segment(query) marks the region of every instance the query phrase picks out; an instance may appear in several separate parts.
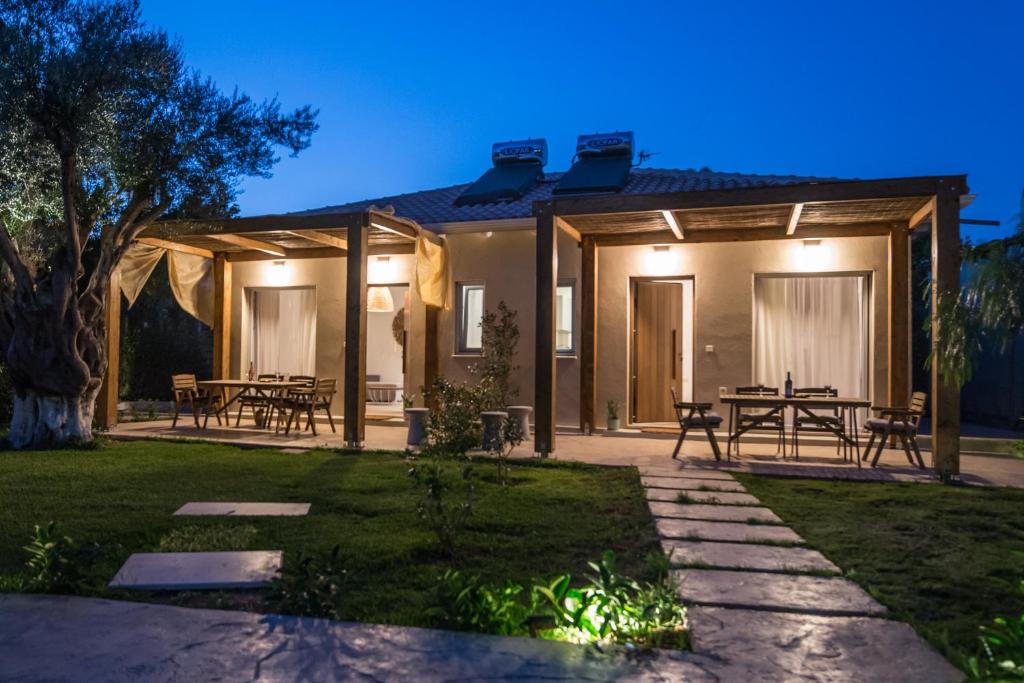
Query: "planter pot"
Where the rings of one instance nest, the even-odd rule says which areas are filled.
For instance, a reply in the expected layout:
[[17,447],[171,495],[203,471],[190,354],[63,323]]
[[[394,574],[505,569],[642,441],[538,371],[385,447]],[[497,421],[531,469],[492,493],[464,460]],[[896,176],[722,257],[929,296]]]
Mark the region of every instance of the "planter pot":
[[495,449],[501,445],[502,437],[502,427],[503,423],[508,417],[508,413],[503,411],[487,411],[480,414],[484,429],[483,434],[483,448],[489,451]]
[[610,416],[607,420],[607,431],[618,431],[620,428],[620,418],[610,418]]
[[527,439],[531,437],[530,417],[533,410],[532,406],[508,406],[507,409],[509,415],[519,421],[523,439]]
[[403,412],[408,427],[407,446],[419,446],[425,438],[425,424],[429,411],[427,408],[406,408]]

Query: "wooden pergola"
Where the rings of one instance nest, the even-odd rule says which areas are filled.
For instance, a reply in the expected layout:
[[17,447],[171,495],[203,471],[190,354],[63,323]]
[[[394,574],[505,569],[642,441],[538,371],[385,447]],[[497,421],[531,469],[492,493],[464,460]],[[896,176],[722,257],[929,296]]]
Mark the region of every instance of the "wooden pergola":
[[[351,447],[361,447],[365,441],[366,309],[368,257],[372,255],[414,254],[416,238],[424,237],[438,244],[440,238],[416,223],[381,211],[371,210],[350,213],[291,214],[215,220],[173,220],[163,221],[145,230],[136,240],[140,243],[212,259],[214,280],[213,375],[216,379],[227,378],[230,366],[232,291],[232,264],[236,262],[346,257],[346,296],[343,401],[344,438]],[[101,425],[108,428],[116,424],[120,331],[120,279],[116,274],[112,279],[106,307],[109,358],[107,374],[97,407],[97,418]],[[426,306],[426,333],[424,337],[424,379],[427,384],[437,375],[436,310]]]
[[[594,426],[596,392],[598,267],[600,247],[870,236],[889,237],[888,319],[889,350],[887,398],[890,405],[908,405],[911,391],[911,294],[910,239],[913,230],[931,218],[932,306],[940,295],[959,292],[960,253],[959,216],[962,196],[969,194],[966,176],[940,176],[866,181],[833,181],[735,189],[651,194],[576,196],[535,202],[533,212],[537,222],[536,259],[535,451],[545,455],[555,450],[555,377],[556,373],[555,300],[557,281],[557,230],[561,230],[577,241],[582,249],[580,363],[580,424],[583,429]],[[932,446],[934,467],[940,472],[959,473],[959,387],[942,381],[933,363],[931,381]],[[932,339],[937,338],[936,320],[932,320]]]

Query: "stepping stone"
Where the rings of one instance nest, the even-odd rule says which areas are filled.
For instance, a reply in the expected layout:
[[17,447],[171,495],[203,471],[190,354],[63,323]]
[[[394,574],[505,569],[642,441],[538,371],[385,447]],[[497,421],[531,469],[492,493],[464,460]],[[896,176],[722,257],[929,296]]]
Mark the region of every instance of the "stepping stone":
[[798,544],[803,543],[803,539],[788,527],[771,525],[750,525],[741,523],[705,521],[681,519],[656,518],[655,523],[661,539],[708,540],[739,542],[761,542]]
[[681,599],[689,603],[712,606],[770,610],[825,615],[852,616],[878,616],[886,614],[887,610],[856,584],[844,578],[785,575],[776,573],[695,569],[671,571],[679,586],[678,592]]
[[715,521],[773,523],[781,524],[782,520],[769,508],[749,506],[695,504],[682,504],[671,502],[650,501],[648,504],[654,517],[658,517]]
[[747,493],[732,492],[702,491],[689,490],[681,491],[669,489],[649,488],[645,490],[647,501],[678,502],[679,493],[684,493],[691,502],[730,505],[761,505],[760,501],[754,496]]
[[680,468],[651,468],[640,468],[641,475],[648,476],[695,479],[709,479],[735,481],[735,478],[728,472],[710,469]]
[[233,502],[190,502],[185,504],[175,512],[173,516],[303,516],[308,514],[311,506],[309,503],[275,503]]
[[715,653],[717,664],[714,671],[721,681],[868,681],[880,683],[903,683],[909,679],[939,683],[952,683],[964,680],[964,675],[937,653],[907,624],[891,620],[862,617],[830,617],[735,609],[698,607],[688,611],[693,648],[696,652]]
[[746,492],[745,488],[737,481],[705,479],[694,479],[670,477],[653,477],[645,476],[641,478],[643,486],[650,488],[659,488],[679,490],[704,490]]
[[281,568],[283,555],[282,551],[243,551],[237,552],[147,553],[132,554],[110,582],[109,587],[148,590],[225,589],[259,588],[276,575]]
[[798,547],[785,547],[739,543],[695,541],[663,541],[662,546],[670,553],[671,563],[678,565],[698,565],[721,569],[747,569],[767,571],[825,571],[840,574],[839,568],[816,550]]

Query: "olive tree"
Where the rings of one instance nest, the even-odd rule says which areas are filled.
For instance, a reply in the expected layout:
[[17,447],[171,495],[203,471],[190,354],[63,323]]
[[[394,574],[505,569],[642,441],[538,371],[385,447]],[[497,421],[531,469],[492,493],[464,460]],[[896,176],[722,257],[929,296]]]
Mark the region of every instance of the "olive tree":
[[246,176],[270,176],[279,146],[294,154],[307,147],[316,126],[316,112],[307,107],[284,113],[276,99],[257,103],[237,90],[229,94],[184,65],[181,44],[141,20],[138,3],[130,0],[0,0],[0,354],[16,393],[9,441],[14,448],[43,447],[91,439],[94,405],[107,364],[103,307],[111,275],[138,234],[163,216],[211,217],[233,215],[239,181]]

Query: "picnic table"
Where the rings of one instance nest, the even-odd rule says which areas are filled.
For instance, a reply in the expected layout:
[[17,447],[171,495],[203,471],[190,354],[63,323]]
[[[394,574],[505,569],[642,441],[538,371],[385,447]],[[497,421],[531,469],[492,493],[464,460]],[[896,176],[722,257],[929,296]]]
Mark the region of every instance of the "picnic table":
[[[727,454],[731,454],[732,442],[738,440],[740,436],[770,420],[772,416],[780,415],[784,417],[787,407],[793,407],[794,418],[801,412],[823,431],[833,434],[841,441],[853,449],[858,467],[861,466],[856,410],[860,408],[870,408],[872,402],[863,398],[795,395],[791,397],[779,395],[725,394],[720,396],[720,401],[730,407]],[[849,412],[849,419],[844,419],[841,426],[827,420],[813,410],[837,410],[843,413]],[[741,426],[738,421],[741,408],[764,409],[763,413],[748,414],[748,420]]]
[[[228,415],[230,406],[238,401],[242,396],[251,395],[255,393],[263,393],[269,396],[276,396],[286,391],[293,390],[306,385],[302,382],[278,380],[266,381],[233,379],[199,380],[196,385],[208,388],[212,391],[216,390],[220,392],[222,397],[221,405],[216,414]],[[226,422],[230,427],[230,419]],[[230,395],[234,390],[234,396]]]

